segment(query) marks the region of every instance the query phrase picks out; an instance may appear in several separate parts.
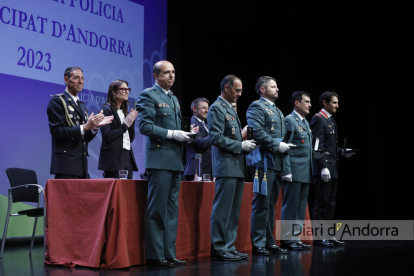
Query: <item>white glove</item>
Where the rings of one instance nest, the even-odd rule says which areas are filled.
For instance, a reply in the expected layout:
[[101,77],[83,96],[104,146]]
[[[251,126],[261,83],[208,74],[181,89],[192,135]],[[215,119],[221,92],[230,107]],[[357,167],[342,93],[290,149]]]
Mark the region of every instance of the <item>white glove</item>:
[[181,131],[183,130],[174,130],[171,138],[180,142],[190,142],[194,140],[192,138],[187,135],[192,133]]
[[355,154],[356,153],[348,153],[345,151],[350,150],[352,149],[346,149],[344,152],[343,150],[341,154],[347,158],[348,158]]
[[293,147],[296,145],[289,143],[286,145],[289,147],[287,151],[285,152],[288,153],[289,153],[293,151],[296,147]]
[[249,152],[255,149],[256,145],[254,141],[255,140],[246,140],[242,142],[242,150],[245,151]]
[[328,168],[323,168],[325,169],[322,169],[321,173],[321,177],[324,182],[328,182],[330,178],[331,178],[330,173]]
[[280,142],[278,150],[281,154],[282,153],[286,152],[289,148],[288,144],[283,142]]
[[282,180],[289,182],[292,182],[292,174],[287,175],[283,176],[282,175]]

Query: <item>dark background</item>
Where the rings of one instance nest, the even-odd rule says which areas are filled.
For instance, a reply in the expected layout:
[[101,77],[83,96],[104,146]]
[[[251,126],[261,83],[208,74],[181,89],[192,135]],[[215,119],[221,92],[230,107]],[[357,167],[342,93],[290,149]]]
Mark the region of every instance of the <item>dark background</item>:
[[220,93],[220,82],[227,74],[234,74],[243,81],[243,95],[238,101],[238,113],[243,125],[246,124],[245,112],[252,101],[259,99],[254,89],[256,80],[261,76],[268,75],[276,78],[280,93],[276,104],[285,116],[291,113],[290,96],[294,91],[301,90],[311,94],[312,108],[307,120],[320,110],[318,98],[325,91],[336,91],[339,95],[339,109],[335,116],[338,127],[340,146],[346,136],[349,148],[359,148],[360,152],[349,159],[342,157],[340,161],[340,184],[338,191],[336,219],[414,219],[413,199],[411,192],[413,184],[412,173],[414,169],[412,141],[414,137],[411,124],[412,88],[404,84],[412,79],[412,23],[408,18],[408,7],[393,4],[384,6],[335,1],[314,2],[280,1],[255,1],[243,5],[241,1],[203,2],[174,0],[168,2],[168,39],[167,56],[176,69],[176,81],[172,90],[181,99],[182,116],[191,116],[190,102],[197,97],[206,97],[212,105]]

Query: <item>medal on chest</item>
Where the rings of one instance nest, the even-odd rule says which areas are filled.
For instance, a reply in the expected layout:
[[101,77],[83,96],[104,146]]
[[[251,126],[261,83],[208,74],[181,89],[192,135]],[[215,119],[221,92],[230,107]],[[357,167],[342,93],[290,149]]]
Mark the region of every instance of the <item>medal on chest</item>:
[[235,133],[235,128],[236,127],[232,126],[232,139],[235,139],[236,138]]

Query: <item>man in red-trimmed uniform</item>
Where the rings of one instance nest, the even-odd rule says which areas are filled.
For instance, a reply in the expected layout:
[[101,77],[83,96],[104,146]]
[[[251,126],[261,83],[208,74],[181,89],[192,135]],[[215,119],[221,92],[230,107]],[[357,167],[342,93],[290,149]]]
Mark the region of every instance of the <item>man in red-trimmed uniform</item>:
[[[322,108],[320,112],[314,115],[310,123],[311,131],[312,129],[313,139],[312,143],[314,148],[316,139],[320,139],[318,148],[323,153],[322,158],[313,158],[313,174],[315,197],[314,195],[313,216],[313,220],[321,221],[332,220],[334,216],[336,201],[336,196],[338,184],[338,157],[342,149],[338,147],[338,135],[336,123],[332,115],[336,112],[339,107],[338,93],[327,91],[320,96],[319,103]],[[343,246],[345,243],[334,238],[329,240],[325,239],[317,241],[316,245],[329,247],[336,246]],[[353,153],[342,153],[345,157],[350,157]]]

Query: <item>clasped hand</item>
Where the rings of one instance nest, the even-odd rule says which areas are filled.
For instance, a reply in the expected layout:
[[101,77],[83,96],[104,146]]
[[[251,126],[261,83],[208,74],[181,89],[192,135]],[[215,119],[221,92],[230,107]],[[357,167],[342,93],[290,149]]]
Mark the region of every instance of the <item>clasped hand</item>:
[[100,127],[111,123],[114,117],[112,115],[110,116],[104,116],[103,111],[102,109],[100,112],[101,113],[96,114],[95,116],[93,112],[92,112],[84,126],[84,131],[86,131],[90,130],[94,128],[98,128]]
[[130,112],[126,117],[125,120],[125,124],[129,127],[131,126],[134,121],[137,117],[139,112],[136,110],[135,110],[132,108]]
[[257,147],[254,140],[244,140],[246,141],[242,141],[242,150],[245,151],[249,152],[253,150],[257,149],[258,145]]

